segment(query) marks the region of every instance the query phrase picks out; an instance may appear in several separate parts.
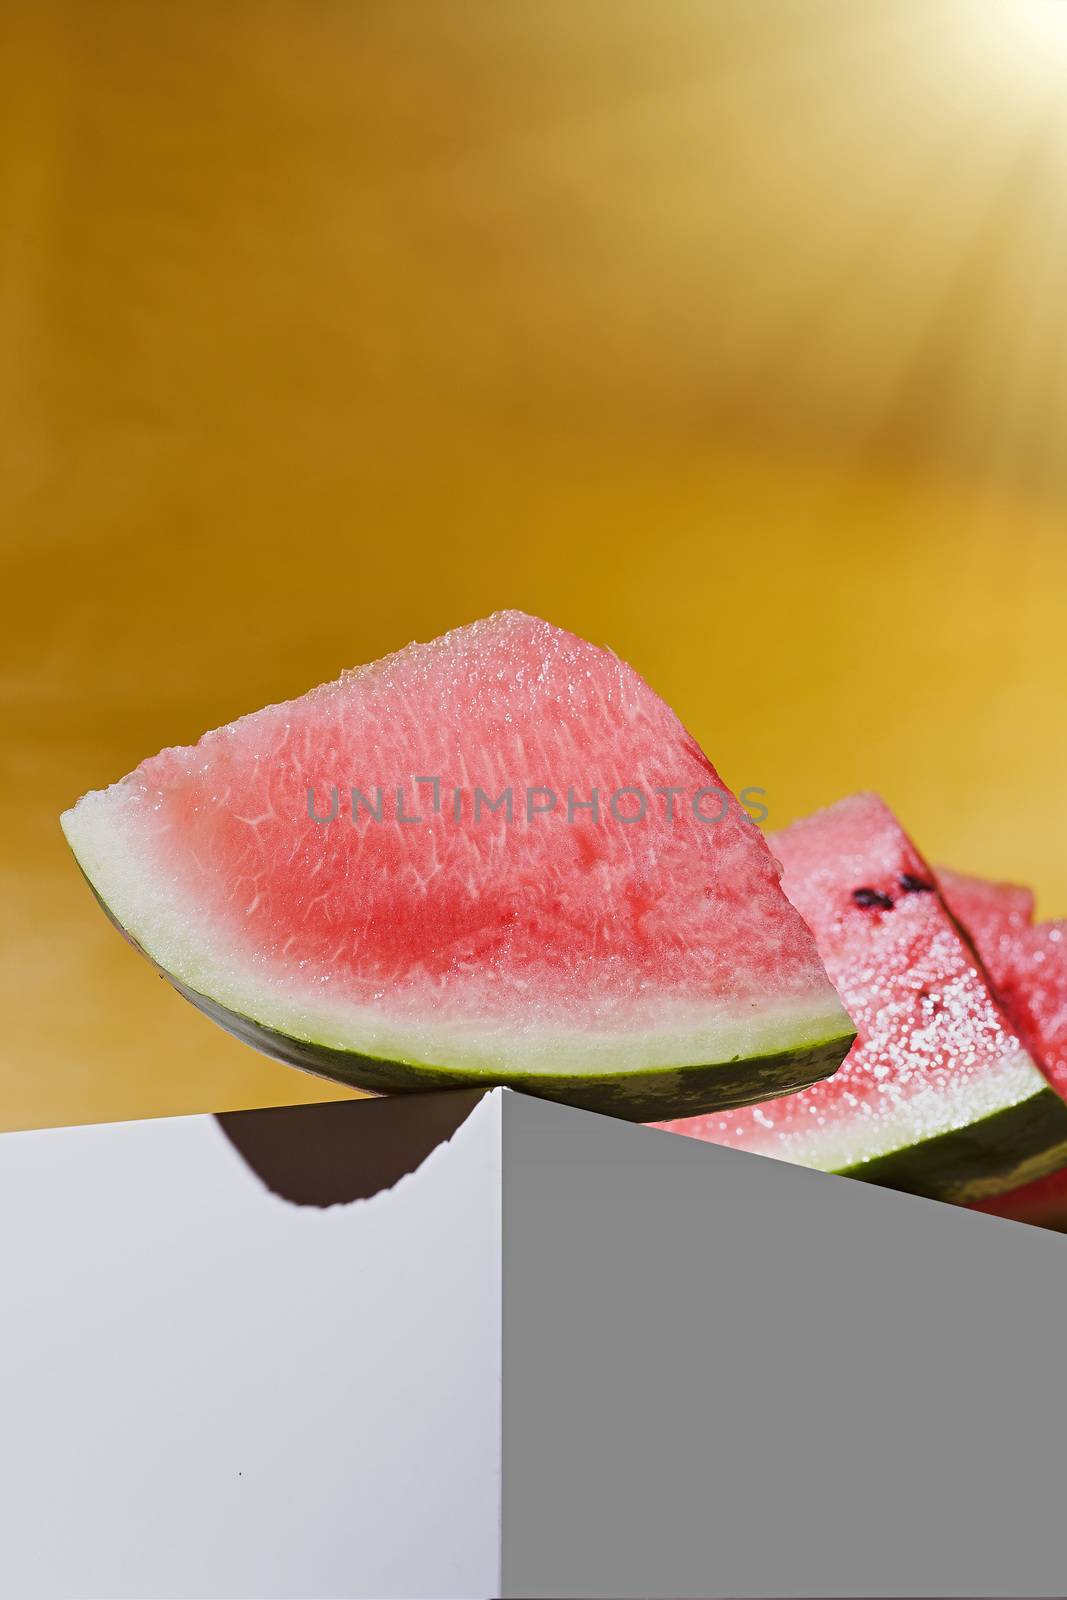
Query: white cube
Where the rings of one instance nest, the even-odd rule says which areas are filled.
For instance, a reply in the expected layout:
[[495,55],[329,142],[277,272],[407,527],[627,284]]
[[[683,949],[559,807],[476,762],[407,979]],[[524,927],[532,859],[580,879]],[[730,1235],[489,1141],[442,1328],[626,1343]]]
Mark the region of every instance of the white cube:
[[1061,1352],[1067,1326],[1067,1241],[1056,1235],[496,1090],[12,1134],[0,1137],[0,1275],[4,1301],[0,1379],[0,1595],[79,1597],[623,1597],[1063,1594],[1067,1575],[1060,1464],[1067,1427]]

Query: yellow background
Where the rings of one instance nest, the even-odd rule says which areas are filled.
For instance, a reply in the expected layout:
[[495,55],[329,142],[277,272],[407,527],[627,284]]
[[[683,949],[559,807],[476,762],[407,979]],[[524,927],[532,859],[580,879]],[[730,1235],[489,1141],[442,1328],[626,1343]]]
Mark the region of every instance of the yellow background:
[[323,1097],[326,1086],[253,1055],[188,1008],[108,927],[65,850],[56,816],[84,790],[116,779],[146,755],[402,644],[503,606],[520,606],[615,647],[679,710],[731,784],[766,787],[772,826],[859,787],[881,788],[934,859],[1034,882],[1046,914],[1065,912],[1067,585],[1067,24],[1052,0],[822,3],[405,0],[15,1],[0,23],[0,491],[4,605],[0,1126],[12,1127]]

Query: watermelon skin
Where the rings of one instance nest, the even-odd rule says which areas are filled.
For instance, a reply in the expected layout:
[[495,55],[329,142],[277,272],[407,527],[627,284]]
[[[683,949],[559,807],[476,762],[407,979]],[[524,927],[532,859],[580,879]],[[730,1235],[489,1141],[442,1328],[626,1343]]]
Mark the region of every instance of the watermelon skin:
[[[108,790],[87,795],[62,820],[79,865],[114,924],[184,996],[222,1026],[271,1056],[375,1093],[501,1084],[637,1120],[770,1098],[834,1071],[855,1033],[821,963],[811,933],[784,895],[765,840],[670,711],[618,657],[521,613],[502,613],[206,735],[195,748],[165,750]],[[625,822],[500,816],[472,820],[434,795],[417,816],[334,816],[326,827],[312,811],[312,788],[432,783],[497,794],[503,782],[608,793],[630,783],[651,794],[719,791],[724,803],[713,827],[686,811]]]
[[849,1166],[834,1168],[838,1173],[907,1192],[967,1205],[1040,1179],[1067,1159],[1067,1109],[1053,1091],[1044,1087],[1021,1102],[970,1123],[966,1128],[950,1131],[889,1154]]
[[[660,1069],[595,1077],[589,1075],[509,1072],[494,1075],[493,1083],[602,1114],[636,1122],[651,1122],[664,1105],[691,1107],[694,1115],[710,1102],[722,1106],[738,1106],[777,1097],[810,1082],[812,1076],[830,1075],[840,1064],[843,1055],[839,1037],[790,1051],[743,1060],[731,1071],[730,1064],[713,1064],[702,1068]],[[425,1063],[407,1063],[370,1057],[298,1040],[268,1028],[176,983],[179,992],[228,1032],[270,1057],[318,1075],[378,1095],[469,1087],[476,1081],[470,1074]]]
[[1044,1228],[1051,1231],[1067,1232],[1067,1168],[1062,1168],[1054,1173],[1031,1183],[973,1204],[972,1209],[1006,1219]]
[[964,1203],[1008,1189],[1050,1173],[1067,1159],[1067,1105],[1051,1090],[998,1001],[980,962],[943,901],[933,873],[879,797],[859,794],[769,839],[784,866],[783,886],[813,928],[829,972],[859,1027],[858,1040],[836,1077],[768,1106],[669,1124],[675,1131],[927,1196]]

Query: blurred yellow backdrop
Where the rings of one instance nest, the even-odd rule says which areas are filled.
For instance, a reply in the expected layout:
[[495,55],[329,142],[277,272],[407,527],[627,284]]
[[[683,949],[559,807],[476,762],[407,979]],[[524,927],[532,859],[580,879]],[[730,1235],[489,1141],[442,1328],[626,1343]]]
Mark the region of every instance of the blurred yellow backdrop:
[[529,609],[618,649],[673,703],[730,782],[765,786],[773,825],[858,787],[881,788],[934,859],[1034,882],[1045,914],[1066,913],[1064,679],[1067,668],[1067,8],[1050,0],[766,0],[405,4],[405,0],[7,1],[0,24],[0,498],[5,606],[1,1127],[114,1118],[324,1097],[328,1087],[253,1055],[193,1012],[110,930],[65,850],[56,817],[82,791],[116,779],[148,754],[390,649],[505,605]]

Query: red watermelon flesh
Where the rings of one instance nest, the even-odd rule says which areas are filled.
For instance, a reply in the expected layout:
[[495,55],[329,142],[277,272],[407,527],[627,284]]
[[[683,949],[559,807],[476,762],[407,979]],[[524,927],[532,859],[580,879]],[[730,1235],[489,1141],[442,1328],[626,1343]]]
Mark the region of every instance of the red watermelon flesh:
[[107,790],[88,794],[62,820],[76,857],[111,917],[190,999],[242,1037],[283,1059],[378,1091],[502,1082],[636,1118],[767,1097],[835,1070],[854,1032],[821,964],[811,932],[781,891],[778,868],[762,836],[667,705],[617,656],[525,614],[508,611],[345,674],[337,681],[206,734],[196,746],[164,750]]
[[1050,1092],[938,892],[934,875],[884,803],[874,795],[856,795],[769,838],[784,867],[783,887],[814,930],[826,966],[857,1025],[860,1036],[835,1077],[769,1104],[669,1123],[674,1130],[730,1146],[946,1198],[967,1199],[1051,1170],[1067,1158],[1067,1108]]

